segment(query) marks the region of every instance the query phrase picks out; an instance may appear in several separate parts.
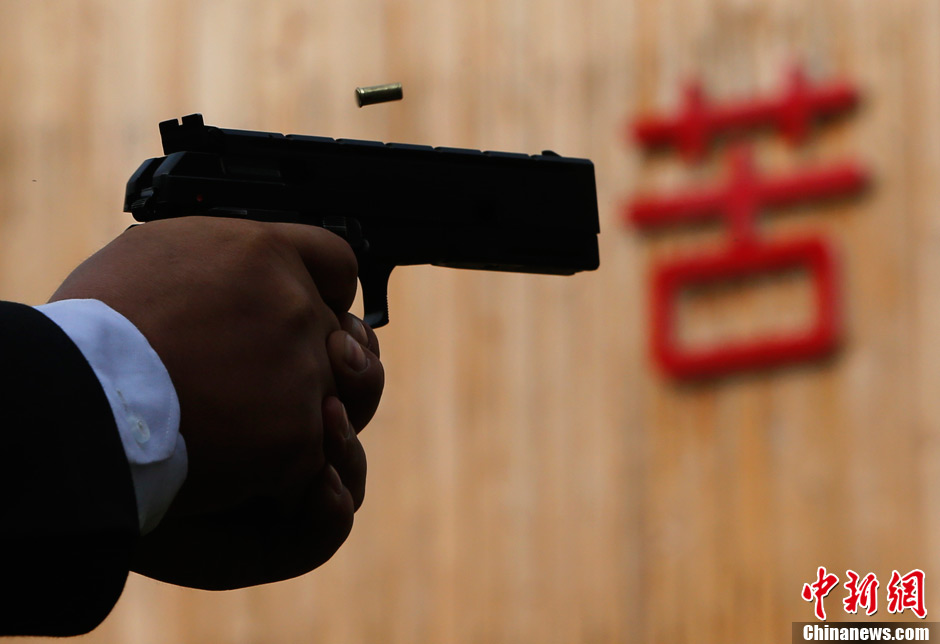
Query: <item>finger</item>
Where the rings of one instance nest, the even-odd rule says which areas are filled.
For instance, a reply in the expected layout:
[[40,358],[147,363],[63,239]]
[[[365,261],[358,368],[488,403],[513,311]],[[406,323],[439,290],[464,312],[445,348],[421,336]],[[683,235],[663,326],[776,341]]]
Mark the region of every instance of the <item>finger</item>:
[[369,349],[375,356],[380,357],[380,349],[378,340],[376,334],[370,326],[351,313],[347,313],[338,317],[342,328],[349,333],[361,343],[365,347]]
[[336,386],[337,394],[345,406],[352,424],[360,432],[372,418],[378,406],[384,386],[384,368],[378,357],[368,349],[362,346],[350,333],[343,331],[335,331],[327,338],[327,350]]
[[312,479],[303,502],[288,511],[265,499],[259,499],[224,512],[166,519],[153,531],[140,539],[133,555],[131,569],[152,578],[179,585],[210,590],[227,590],[288,579],[308,572],[328,560],[346,539],[353,524],[353,502],[350,492],[343,487],[335,469],[327,465]]
[[349,420],[342,402],[337,397],[328,397],[324,402],[323,413],[325,432],[324,436],[325,450],[328,462],[335,468],[343,485],[350,493],[354,510],[360,507],[364,498],[367,466],[365,452]]
[[346,311],[350,308],[355,297],[357,286],[358,262],[352,249],[344,239],[331,232],[316,226],[301,224],[277,223],[272,224],[297,252],[300,258],[313,280],[324,302],[331,308],[337,311]]
[[315,523],[321,520],[321,516],[332,516],[338,518],[337,522],[342,529],[338,530],[342,535],[340,542],[347,536],[352,526],[352,515],[357,506],[354,496],[343,480],[337,469],[328,462],[321,473],[319,482],[314,486],[308,510],[301,523],[305,525],[311,521]]

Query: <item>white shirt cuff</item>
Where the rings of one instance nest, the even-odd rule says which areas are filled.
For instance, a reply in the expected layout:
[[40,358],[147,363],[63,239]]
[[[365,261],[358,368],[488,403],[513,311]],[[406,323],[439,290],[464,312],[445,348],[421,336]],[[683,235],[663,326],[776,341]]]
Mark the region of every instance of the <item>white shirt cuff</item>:
[[125,317],[99,300],[76,299],[55,302],[35,307],[59,326],[77,346],[94,371],[109,401],[130,467],[135,492],[141,535],[151,531],[161,520],[186,477],[188,464],[185,443],[179,431],[180,409],[175,389],[164,365],[143,334]]

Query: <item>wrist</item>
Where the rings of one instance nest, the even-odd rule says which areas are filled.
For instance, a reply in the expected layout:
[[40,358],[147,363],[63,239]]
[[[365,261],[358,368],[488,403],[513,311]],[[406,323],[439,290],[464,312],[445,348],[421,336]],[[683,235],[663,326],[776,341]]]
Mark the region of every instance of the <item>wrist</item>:
[[100,301],[88,299],[59,300],[36,308],[59,326],[77,346],[94,371],[109,402],[132,475],[141,534],[146,534],[159,523],[185,479],[188,465],[185,442],[179,432],[179,404],[174,386],[164,365],[142,333],[125,317]]

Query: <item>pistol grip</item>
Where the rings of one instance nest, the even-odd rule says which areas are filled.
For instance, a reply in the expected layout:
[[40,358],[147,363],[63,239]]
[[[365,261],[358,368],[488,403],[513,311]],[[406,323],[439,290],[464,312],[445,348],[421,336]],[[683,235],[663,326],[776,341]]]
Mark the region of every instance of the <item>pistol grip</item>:
[[388,307],[388,281],[394,266],[370,261],[364,258],[359,261],[359,279],[362,287],[363,297],[364,321],[373,328],[378,328],[387,324],[389,320]]

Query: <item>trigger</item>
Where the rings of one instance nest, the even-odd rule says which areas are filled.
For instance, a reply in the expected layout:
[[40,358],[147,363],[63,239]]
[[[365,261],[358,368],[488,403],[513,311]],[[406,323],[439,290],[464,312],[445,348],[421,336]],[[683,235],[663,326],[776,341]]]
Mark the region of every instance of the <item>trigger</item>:
[[388,282],[390,274],[394,266],[360,262],[359,278],[362,286],[364,311],[364,321],[373,328],[378,328],[387,324],[389,320],[388,307]]

